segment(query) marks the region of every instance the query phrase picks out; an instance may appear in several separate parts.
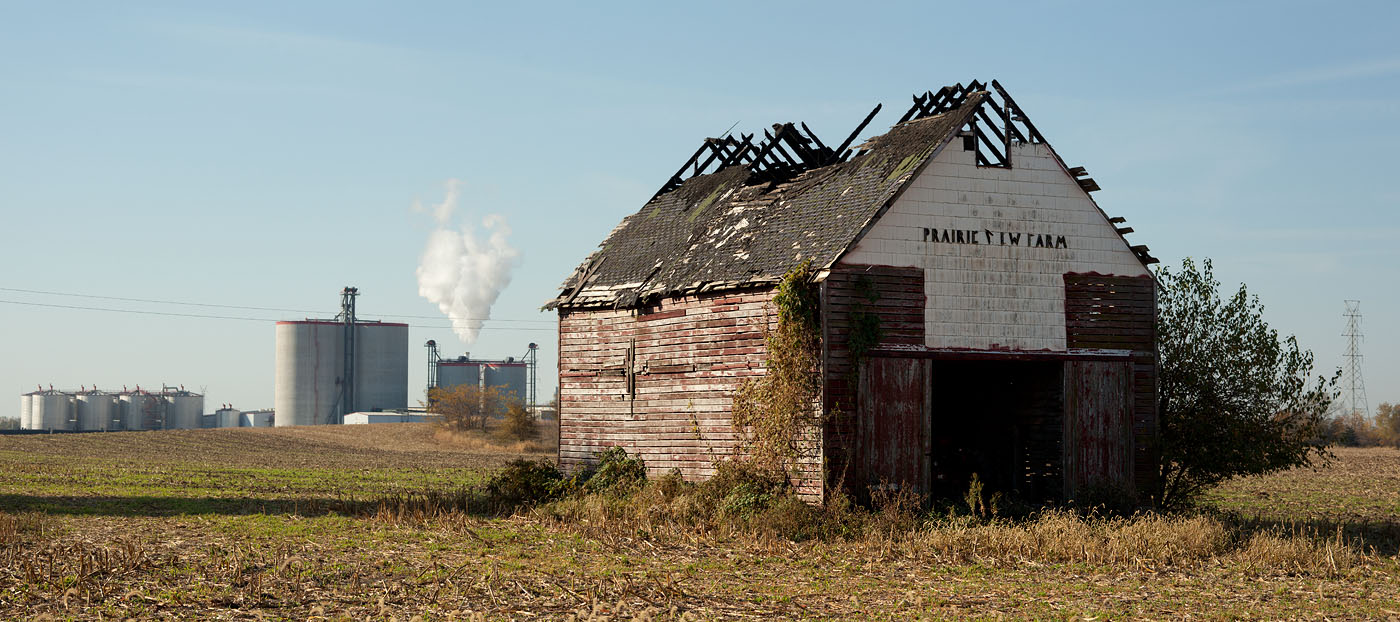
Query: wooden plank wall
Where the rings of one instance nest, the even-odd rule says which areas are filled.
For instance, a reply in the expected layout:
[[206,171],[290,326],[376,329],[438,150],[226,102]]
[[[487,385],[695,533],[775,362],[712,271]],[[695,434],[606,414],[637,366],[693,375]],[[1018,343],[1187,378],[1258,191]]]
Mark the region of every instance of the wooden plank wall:
[[[560,467],[570,472],[594,461],[594,453],[616,445],[645,460],[652,477],[678,469],[687,480],[698,481],[713,475],[715,461],[732,456],[736,438],[731,425],[733,393],[742,380],[762,375],[765,357],[764,324],[776,325],[776,311],[771,306],[772,290],[764,290],[667,299],[647,309],[560,310]],[[820,438],[814,433],[809,451],[799,466],[798,493],[819,500],[822,493]]]
[[880,357],[868,357],[861,372],[858,414],[860,424],[857,431],[856,459],[847,477],[847,484],[874,486],[891,486],[923,495],[929,494],[930,475],[931,417],[931,361],[927,359]]
[[[834,484],[854,475],[846,471],[852,450],[856,447],[858,430],[855,383],[856,377],[848,346],[851,312],[860,307],[879,316],[883,344],[923,345],[925,337],[925,311],[924,274],[921,268],[841,264],[834,267],[821,287],[821,304],[823,320],[823,361],[824,377],[823,406],[828,416],[824,437],[824,443],[828,474]],[[866,301],[860,292],[873,288],[879,298],[873,303]]]
[[1066,347],[1075,348],[1132,350],[1133,368],[1133,425],[1135,484],[1140,494],[1149,494],[1157,489],[1157,443],[1159,426],[1157,411],[1157,366],[1155,281],[1150,277],[1109,276],[1093,274],[1065,274]]
[[1130,397],[1133,368],[1132,362],[1073,360],[1065,362],[1064,447],[1064,498],[1072,499],[1089,488],[1098,485],[1111,485],[1133,495],[1134,488],[1132,411],[1133,401]]

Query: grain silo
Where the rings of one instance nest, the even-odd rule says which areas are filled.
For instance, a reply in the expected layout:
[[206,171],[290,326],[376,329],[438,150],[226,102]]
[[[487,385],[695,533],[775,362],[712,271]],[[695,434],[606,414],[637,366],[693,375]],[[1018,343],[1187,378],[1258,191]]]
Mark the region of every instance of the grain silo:
[[213,414],[212,428],[221,428],[240,427],[242,413],[230,405],[224,405]]
[[73,399],[71,395],[57,391],[46,391],[33,396],[31,416],[34,424],[33,429],[58,430],[73,430]]
[[33,394],[22,394],[20,397],[20,429],[33,429],[32,412]]
[[342,313],[336,320],[308,320],[278,322],[276,328],[276,370],[274,388],[275,426],[339,423],[344,414],[361,410],[385,410],[407,408],[408,364],[408,324],[356,320],[354,313],[354,300],[358,290],[347,287],[342,292]]
[[515,399],[524,402],[526,398],[527,370],[526,363],[508,357],[503,361],[496,361],[485,363],[483,367],[482,382],[484,387],[490,388],[495,387],[502,395],[511,396]]
[[203,395],[182,389],[176,390],[167,390],[162,395],[165,406],[164,429],[198,429],[202,427],[203,404]]
[[467,354],[456,359],[439,361],[436,366],[437,371],[436,386],[442,388],[449,388],[462,385],[481,386],[481,362],[471,360]]
[[117,396],[94,389],[76,395],[74,404],[75,408],[76,429],[82,431],[102,431],[117,428],[119,424],[119,409]]
[[121,423],[121,429],[132,431],[159,429],[163,428],[163,402],[148,392],[138,389],[122,393],[119,397],[119,408]]
[[345,412],[393,410],[407,407],[408,381],[408,328],[407,324],[365,322],[357,324],[355,332],[354,399]]

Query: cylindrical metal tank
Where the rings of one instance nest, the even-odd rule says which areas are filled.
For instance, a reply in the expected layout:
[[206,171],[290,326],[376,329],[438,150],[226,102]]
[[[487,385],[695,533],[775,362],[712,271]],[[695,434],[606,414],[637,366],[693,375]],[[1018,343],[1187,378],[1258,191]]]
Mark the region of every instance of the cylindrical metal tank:
[[165,429],[198,429],[202,427],[203,403],[203,395],[187,391],[171,391],[162,396],[166,403]]
[[501,394],[523,402],[526,398],[526,389],[527,367],[524,362],[494,362],[484,365],[483,384],[487,388],[496,387]]
[[35,424],[34,429],[57,430],[73,430],[72,411],[72,396],[58,392],[46,392],[34,396],[31,416]]
[[[344,324],[332,321],[305,320],[278,322],[276,328],[276,354],[274,388],[275,426],[309,425],[335,423],[343,407],[340,403],[344,368]],[[408,325],[397,323],[362,322],[355,325],[354,402],[345,411],[394,409],[407,407],[408,379]]]
[[213,427],[218,428],[240,427],[241,412],[236,409],[230,407],[226,407],[215,411],[214,416]]
[[330,423],[337,410],[341,392],[340,381],[343,364],[343,324],[336,322],[307,320],[278,322],[276,326],[276,351],[274,387],[275,425],[279,427]]
[[356,330],[355,357],[355,379],[353,411],[377,411],[406,408],[408,396],[408,325],[399,323],[375,323],[360,323]]
[[154,396],[144,391],[139,390],[120,394],[120,416],[122,423],[122,429],[134,431],[153,429],[159,429],[161,422],[162,403]]
[[77,429],[82,431],[99,430],[107,430],[115,428],[114,419],[118,419],[119,410],[116,397],[112,394],[93,391],[77,394],[75,404]]
[[259,411],[245,411],[240,414],[239,427],[269,427],[273,425],[274,416],[272,411],[265,410]]
[[481,382],[481,363],[473,361],[440,361],[437,365],[438,372],[437,377],[438,386],[444,389],[462,385],[467,385],[479,387]]
[[32,412],[32,394],[24,394],[20,396],[20,429],[33,429]]

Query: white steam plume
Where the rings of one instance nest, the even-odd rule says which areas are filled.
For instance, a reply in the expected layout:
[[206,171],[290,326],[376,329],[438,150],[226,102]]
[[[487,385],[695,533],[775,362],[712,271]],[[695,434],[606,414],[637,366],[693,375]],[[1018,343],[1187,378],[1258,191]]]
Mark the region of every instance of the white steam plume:
[[455,229],[451,225],[459,194],[460,180],[452,179],[447,182],[444,200],[430,209],[436,227],[429,236],[416,272],[420,295],[434,304],[451,319],[454,332],[468,345],[477,339],[484,320],[489,319],[492,306],[509,282],[521,254],[507,242],[510,230],[503,215],[491,214],[483,218],[480,233],[468,224]]

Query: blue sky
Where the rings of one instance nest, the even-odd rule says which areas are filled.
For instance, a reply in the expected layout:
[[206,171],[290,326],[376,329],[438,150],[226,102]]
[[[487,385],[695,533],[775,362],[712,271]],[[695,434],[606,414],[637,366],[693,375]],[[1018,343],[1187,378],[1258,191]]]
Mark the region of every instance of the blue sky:
[[[1000,79],[1068,163],[1085,166],[1104,189],[1094,197],[1169,266],[1188,256],[1213,258],[1218,276],[1232,288],[1242,282],[1262,298],[1270,324],[1314,351],[1324,371],[1342,365],[1343,299],[1362,299],[1369,402],[1400,402],[1397,272],[1400,192],[1394,172],[1400,141],[1400,6],[1393,3],[1205,3],[1142,8],[1123,3],[1010,3],[990,10],[971,3],[777,3],[625,4],[0,2],[0,266],[0,385],[17,395],[39,383],[61,386],[171,383],[207,389],[209,402],[252,408],[272,405],[273,320],[334,314],[340,286],[360,286],[360,315],[411,322],[411,361],[421,361],[421,342],[435,337],[449,354],[520,355],[531,340],[542,344],[542,396],[554,386],[552,316],[537,311],[567,274],[623,216],[636,210],[706,136],[803,119],[821,136],[839,140],[878,101],[887,106],[869,130],[882,133],[906,107],[910,94],[969,79]],[[522,259],[479,341],[469,347],[455,338],[436,307],[418,296],[414,273],[434,221],[415,206],[441,202],[449,179],[460,179],[460,222],[504,214]],[[71,309],[37,304],[253,318],[218,319]],[[110,300],[92,295],[263,308],[237,309]],[[421,387],[425,370],[414,364],[409,386]]]

